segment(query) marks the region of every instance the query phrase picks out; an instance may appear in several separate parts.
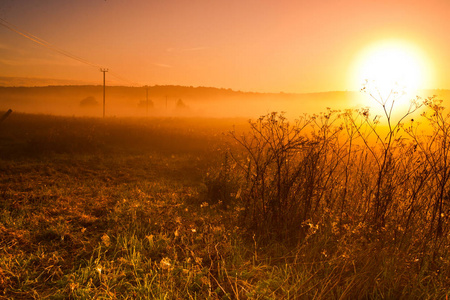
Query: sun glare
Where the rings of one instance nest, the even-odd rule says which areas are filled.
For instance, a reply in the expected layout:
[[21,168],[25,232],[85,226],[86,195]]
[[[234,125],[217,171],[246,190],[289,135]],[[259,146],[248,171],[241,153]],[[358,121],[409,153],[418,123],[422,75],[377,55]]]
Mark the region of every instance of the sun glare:
[[357,59],[355,65],[355,69],[352,81],[358,82],[360,88],[367,82],[371,84],[371,89],[376,89],[377,97],[382,97],[386,99],[392,91],[398,92],[397,96],[401,102],[405,103],[421,89],[426,88],[430,81],[429,63],[428,63],[425,55],[417,48],[410,44],[399,42],[390,42],[380,42],[366,48]]

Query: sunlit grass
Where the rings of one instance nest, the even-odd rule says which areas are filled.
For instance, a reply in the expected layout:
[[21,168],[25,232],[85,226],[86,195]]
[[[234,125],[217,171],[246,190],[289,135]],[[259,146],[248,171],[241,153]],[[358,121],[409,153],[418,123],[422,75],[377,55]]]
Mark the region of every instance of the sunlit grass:
[[[237,163],[249,162],[244,152],[222,133],[232,128],[229,121],[181,120],[83,119],[25,115],[18,114],[3,124],[1,133],[0,196],[0,297],[16,299],[26,298],[73,299],[109,298],[116,299],[406,299],[443,299],[449,294],[448,230],[437,246],[427,238],[430,209],[411,195],[425,195],[419,187],[423,177],[410,175],[409,186],[397,185],[393,204],[386,212],[386,225],[375,229],[370,222],[372,203],[367,201],[377,171],[375,159],[363,151],[364,143],[334,147],[334,142],[344,142],[343,136],[334,141],[335,127],[327,126],[338,112],[316,116],[315,122],[323,127],[315,133],[317,137],[327,137],[328,144],[322,148],[305,139],[304,145],[312,146],[306,154],[326,154],[319,168],[300,169],[317,172],[324,181],[302,181],[300,187],[315,197],[323,192],[319,205],[313,206],[298,228],[276,227],[270,221],[253,228],[248,220],[251,216],[244,204],[251,195]],[[401,165],[413,164],[415,156],[408,156],[399,148],[393,155],[401,155]],[[291,210],[280,210],[280,220],[296,221],[289,217]],[[73,141],[84,139],[87,130],[93,145]],[[311,166],[311,156],[297,153],[298,157]],[[389,178],[397,181],[405,168],[397,167],[398,175]],[[407,220],[410,207],[414,207],[411,218],[418,223]],[[285,201],[301,199],[298,194]],[[276,195],[273,188],[265,197]],[[286,232],[296,238],[285,239]],[[276,183],[270,175],[266,182]],[[443,229],[449,230],[446,218]],[[332,173],[329,166],[338,165]],[[328,178],[322,174],[337,174]]]

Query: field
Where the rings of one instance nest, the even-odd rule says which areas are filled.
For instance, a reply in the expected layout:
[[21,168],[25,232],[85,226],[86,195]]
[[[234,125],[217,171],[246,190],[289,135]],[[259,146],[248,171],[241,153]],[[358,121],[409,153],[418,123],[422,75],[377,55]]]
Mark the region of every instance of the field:
[[[420,145],[414,154],[403,140],[392,134],[390,147],[379,148],[375,135],[363,135],[374,126],[363,111],[345,114],[330,111],[289,124],[280,114],[270,114],[250,123],[241,119],[160,118],[78,118],[14,113],[0,125],[0,299],[335,299],[445,299],[450,294],[449,221],[450,204],[447,196],[450,168],[447,164],[447,123],[436,123],[441,152]],[[418,157],[429,162],[426,166],[417,162]],[[423,138],[411,132],[411,140]]]

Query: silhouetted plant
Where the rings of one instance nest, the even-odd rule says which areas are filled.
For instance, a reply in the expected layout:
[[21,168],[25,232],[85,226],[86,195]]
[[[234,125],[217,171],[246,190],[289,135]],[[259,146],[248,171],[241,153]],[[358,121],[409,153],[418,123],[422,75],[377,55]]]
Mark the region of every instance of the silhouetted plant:
[[206,174],[204,180],[207,190],[207,197],[210,204],[219,204],[222,208],[226,209],[239,197],[238,192],[238,188],[239,190],[237,179],[234,170],[236,166],[229,160],[228,152],[225,152],[224,159],[218,170],[212,170]]
[[339,157],[338,134],[342,128],[334,129],[333,124],[338,118],[336,111],[329,110],[328,112],[309,118],[305,116],[291,125],[283,114],[273,113],[261,117],[255,122],[250,122],[250,133],[242,136],[232,133],[233,138],[245,149],[246,156],[242,159],[234,156],[244,178],[242,199],[243,221],[247,228],[263,236],[286,240],[295,240],[304,233],[307,228],[306,223],[316,222],[320,219],[319,215],[333,205],[338,195],[332,187],[335,182],[334,172],[339,164]]
[[404,129],[414,141],[414,148],[420,160],[426,167],[428,173],[427,180],[428,191],[427,196],[429,202],[426,208],[430,219],[428,220],[429,234],[437,238],[448,232],[448,225],[444,221],[448,221],[448,215],[450,211],[450,118],[450,114],[445,115],[441,100],[438,100],[434,97],[429,97],[424,103],[428,110],[421,115],[427,122],[428,127],[419,132],[420,123],[412,121],[411,124]]
[[[372,86],[368,80],[361,90],[366,93],[382,107],[383,116],[386,120],[387,132],[383,135],[380,130],[377,130],[377,126],[381,121],[381,117],[375,116],[372,120],[368,109],[360,111],[364,122],[368,131],[363,133],[360,126],[357,127],[357,131],[365,144],[375,159],[377,164],[377,173],[376,188],[372,206],[373,210],[372,223],[377,229],[384,227],[386,220],[386,213],[393,200],[393,195],[395,188],[395,180],[392,180],[397,170],[396,160],[394,159],[395,145],[400,141],[398,134],[401,128],[402,121],[420,108],[422,104],[417,100],[410,101],[410,105],[406,112],[402,112],[401,116],[398,120],[394,120],[394,106],[404,94],[400,89],[392,88],[387,96],[382,94],[376,86]],[[369,141],[369,134],[375,137],[374,145]],[[381,147],[379,151],[372,147]]]

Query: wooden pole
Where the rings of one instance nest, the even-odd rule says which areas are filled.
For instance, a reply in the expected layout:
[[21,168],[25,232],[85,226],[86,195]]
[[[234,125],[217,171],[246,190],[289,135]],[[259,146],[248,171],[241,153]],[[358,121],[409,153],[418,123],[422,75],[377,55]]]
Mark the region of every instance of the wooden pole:
[[148,116],[148,86],[144,86],[146,87],[146,108],[147,118]]
[[103,118],[105,118],[105,73],[109,70],[104,68],[99,71],[103,72]]

